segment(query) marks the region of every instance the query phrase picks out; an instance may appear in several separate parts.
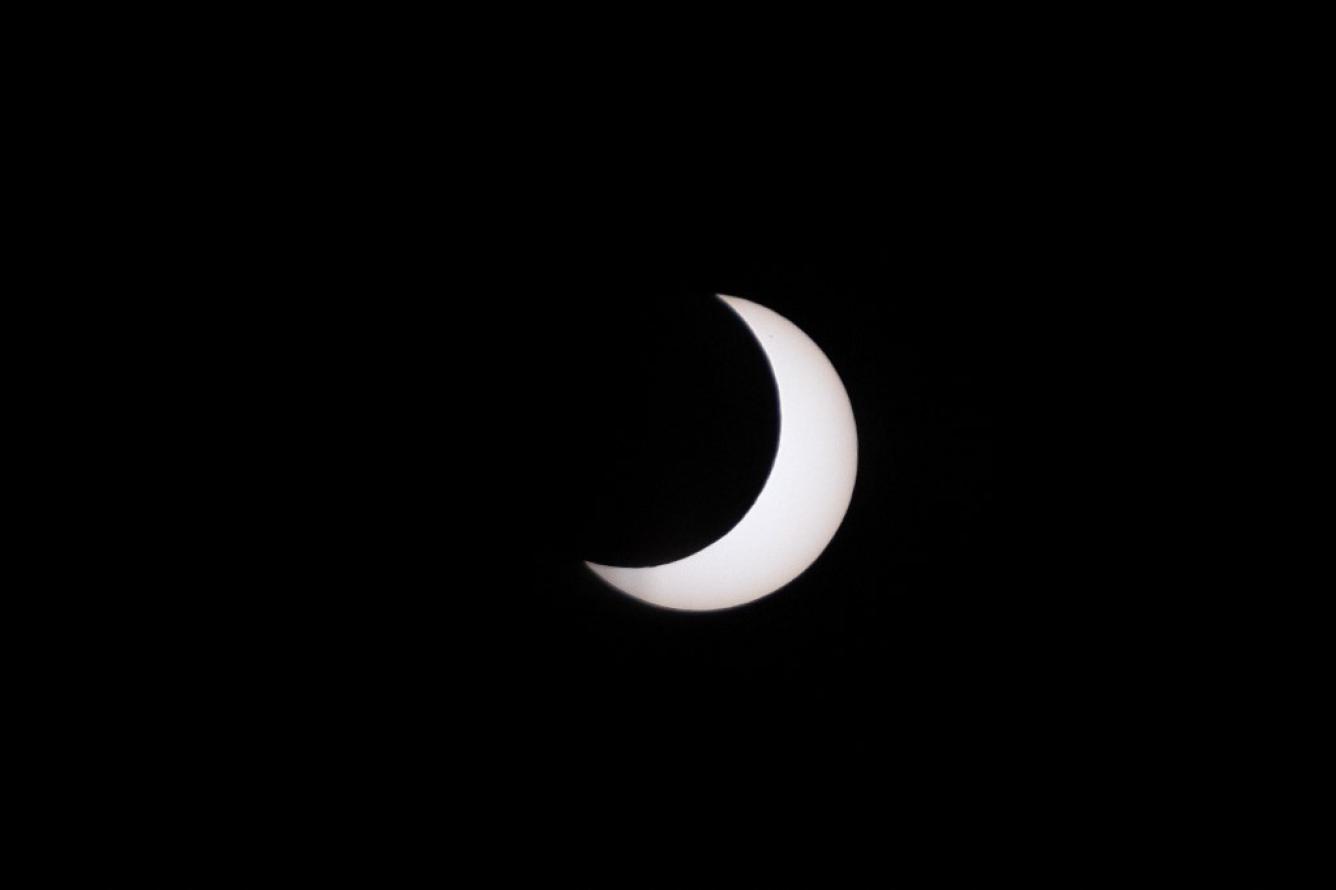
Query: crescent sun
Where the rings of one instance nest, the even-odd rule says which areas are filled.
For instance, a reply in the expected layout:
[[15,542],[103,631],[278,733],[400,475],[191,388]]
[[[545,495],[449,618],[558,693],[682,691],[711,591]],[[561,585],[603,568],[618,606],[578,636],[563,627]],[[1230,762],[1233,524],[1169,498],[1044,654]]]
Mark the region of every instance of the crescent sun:
[[618,567],[585,562],[589,569],[613,587],[644,602],[671,609],[702,611],[730,608],[760,599],[793,581],[821,555],[839,529],[851,501],[857,469],[857,433],[851,404],[841,379],[826,355],[801,329],[772,310],[742,298],[718,295],[741,319],[755,337],[769,363],[779,395],[780,430],[777,451],[766,484],[741,520],[721,538],[695,553],[673,562],[649,567]]

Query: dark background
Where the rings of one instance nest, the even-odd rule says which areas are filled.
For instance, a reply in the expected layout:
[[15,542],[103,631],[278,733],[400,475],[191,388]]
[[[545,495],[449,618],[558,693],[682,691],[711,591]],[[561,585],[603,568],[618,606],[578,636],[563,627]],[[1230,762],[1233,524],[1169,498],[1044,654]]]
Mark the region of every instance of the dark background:
[[[1109,175],[1077,156],[1055,157],[1052,124],[984,100],[972,113],[932,102],[901,103],[892,121],[865,103],[787,119],[781,102],[762,124],[747,104],[700,118],[626,116],[536,118],[450,146],[403,136],[346,188],[331,189],[342,167],[303,155],[262,230],[291,273],[267,331],[287,367],[264,403],[273,414],[264,459],[282,486],[264,500],[282,596],[257,595],[264,651],[284,665],[272,707],[336,715],[413,746],[462,741],[514,765],[534,756],[688,760],[763,748],[783,759],[816,745],[831,762],[892,747],[929,759],[1004,755],[1010,740],[1068,724],[1094,681],[1081,654],[1109,643],[1099,626],[1106,564],[1083,564],[1071,542],[1085,533],[1061,502],[1085,499],[1089,483],[1070,455],[1088,433],[1068,422],[1090,399],[1069,357],[1099,339],[1100,313],[1120,286],[1109,228],[1079,211],[1106,201]],[[859,429],[859,474],[850,511],[831,546],[803,576],[764,600],[720,613],[684,614],[643,605],[601,584],[581,563],[651,564],[683,557],[729,530],[763,486],[775,447],[776,401],[764,357],[716,292],[749,298],[790,318],[827,353],[848,388]]]
[[[491,242],[434,272],[418,296],[390,298],[348,329],[358,360],[330,409],[340,421],[332,512],[337,531],[315,549],[339,594],[319,607],[320,647],[344,681],[331,687],[382,718],[436,734],[443,710],[457,731],[521,760],[530,745],[600,757],[707,757],[715,750],[819,744],[836,756],[874,749],[889,732],[925,750],[970,742],[962,727],[1020,714],[1010,686],[1032,670],[1034,595],[1009,548],[1027,517],[998,499],[995,438],[1023,346],[1013,335],[1023,311],[1011,299],[1018,260],[950,215],[888,202],[880,216],[837,219],[845,200],[794,203],[778,218],[658,190],[635,212],[585,204],[534,234]],[[683,557],[722,535],[744,514],[769,474],[778,425],[776,396],[764,356],[716,293],[746,296],[790,318],[822,347],[845,381],[859,426],[859,473],[850,512],[827,552],[795,582],[758,602],[716,613],[678,613],[645,605],[601,584],[581,561],[648,565]],[[349,369],[346,342],[337,366]]]
[[[1033,35],[1059,52],[1038,55],[974,19],[929,35],[903,24],[814,47],[749,28],[711,48],[672,44],[647,75],[623,76],[639,45],[621,38],[614,60],[583,53],[538,29],[524,46],[504,31],[504,52],[455,53],[428,27],[421,48],[386,40],[385,59],[362,55],[362,41],[324,43],[329,61],[300,60],[286,46],[321,42],[309,33],[278,41],[291,77],[257,76],[241,91],[234,54],[149,117],[170,135],[142,150],[137,128],[114,118],[88,144],[120,139],[162,180],[163,197],[141,208],[137,194],[101,209],[119,231],[123,205],[153,217],[116,286],[162,285],[166,308],[134,321],[182,361],[144,361],[146,378],[176,383],[149,460],[174,461],[167,605],[134,618],[185,658],[138,654],[153,684],[166,675],[168,732],[210,741],[206,770],[317,802],[356,800],[357,786],[399,789],[450,815],[456,789],[480,785],[501,827],[544,800],[575,828],[584,791],[612,788],[652,807],[681,790],[692,829],[717,815],[746,774],[779,801],[807,782],[851,793],[842,815],[880,807],[915,825],[993,805],[1007,824],[1041,773],[1061,790],[1133,773],[1136,750],[1156,751],[1163,723],[1118,718],[1185,710],[1203,684],[1180,641],[1197,634],[1201,599],[1164,594],[1164,579],[1141,561],[1156,518],[1176,544],[1174,484],[1111,499],[1137,449],[1175,477],[1191,457],[1161,458],[1171,428],[1099,384],[1148,379],[1143,354],[1164,329],[1174,293],[1191,283],[1190,261],[1166,275],[1164,258],[1183,257],[1191,195],[1180,188],[1206,152],[1173,144],[1171,124],[1199,105],[1197,85],[1148,103],[1120,88],[1140,62],[1122,48],[1076,77],[1085,34]],[[716,292],[749,298],[789,317],[825,350],[848,388],[859,428],[859,475],[849,515],[829,548],[800,579],[761,601],[720,613],[682,614],[645,606],[598,583],[581,561],[642,564],[681,558],[729,530],[763,485],[775,446],[775,398],[763,357]],[[1171,686],[1156,659],[1194,668]],[[779,58],[762,66],[736,51],[760,45]],[[798,825],[824,821],[833,810],[804,807]],[[1196,395],[1185,390],[1166,399],[1166,416]],[[627,806],[602,811],[638,831]],[[682,771],[723,781],[674,783]],[[149,82],[178,79],[150,65]]]

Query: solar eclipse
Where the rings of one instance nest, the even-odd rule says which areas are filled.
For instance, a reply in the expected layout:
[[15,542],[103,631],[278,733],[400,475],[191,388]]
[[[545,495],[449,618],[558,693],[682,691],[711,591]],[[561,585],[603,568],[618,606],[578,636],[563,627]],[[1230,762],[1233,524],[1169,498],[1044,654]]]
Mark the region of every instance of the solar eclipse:
[[717,610],[750,603],[781,588],[802,574],[825,550],[841,524],[851,500],[857,468],[857,432],[850,400],[836,370],[818,346],[796,325],[766,307],[741,298],[718,295],[748,327],[769,363],[780,398],[780,435],[775,459],[766,483],[749,510],[731,530],[708,546],[675,562],[645,567],[619,567],[587,562],[588,568],[611,586],[648,604],[688,611]]

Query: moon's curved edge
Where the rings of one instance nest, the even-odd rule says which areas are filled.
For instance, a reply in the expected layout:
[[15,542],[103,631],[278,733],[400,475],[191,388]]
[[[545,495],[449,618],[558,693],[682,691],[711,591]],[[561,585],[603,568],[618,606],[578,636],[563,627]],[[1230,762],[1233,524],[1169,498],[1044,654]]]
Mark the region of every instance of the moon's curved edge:
[[841,518],[829,538],[811,561],[781,585],[742,601],[715,606],[680,606],[650,600],[617,585],[609,576],[620,571],[645,571],[672,565],[695,556],[699,551],[671,562],[641,567],[611,566],[583,560],[584,565],[603,583],[620,594],[652,607],[681,613],[719,612],[740,608],[770,596],[791,584],[807,572],[830,546],[846,518],[857,481],[859,456],[856,415],[852,412],[852,401],[838,371],[825,353],[804,331],[791,321],[766,307],[744,298],[717,293],[715,297],[725,304],[742,322],[747,331],[756,342],[770,370],[770,378],[779,406],[779,426],[775,450],[771,457],[771,466],[766,479],[753,502],[732,527],[715,541],[722,540],[747,518],[770,482],[783,438],[783,425],[782,396],[777,373],[770,355],[757,332],[735,303],[745,303],[771,312],[791,325],[816,347],[836,377],[850,409],[850,421],[853,426],[853,472],[848,499],[843,507]]

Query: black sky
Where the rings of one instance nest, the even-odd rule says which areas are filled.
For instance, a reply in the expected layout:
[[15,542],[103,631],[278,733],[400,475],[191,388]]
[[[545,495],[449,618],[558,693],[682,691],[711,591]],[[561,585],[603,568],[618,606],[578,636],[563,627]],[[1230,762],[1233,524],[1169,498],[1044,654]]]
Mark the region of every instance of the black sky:
[[[761,139],[726,141],[717,125],[663,142],[655,152],[589,153],[555,144],[531,165],[521,153],[462,154],[423,187],[386,168],[390,204],[358,199],[332,215],[330,237],[302,239],[299,250],[322,277],[280,321],[301,343],[305,383],[288,403],[306,445],[290,457],[322,529],[298,536],[326,582],[281,599],[274,613],[332,673],[323,693],[398,720],[424,703],[447,712],[519,752],[535,738],[627,739],[660,751],[665,739],[783,724],[794,737],[867,750],[907,726],[943,728],[912,736],[912,745],[959,744],[982,723],[1025,721],[1030,703],[1071,694],[1049,671],[1057,650],[1081,646],[1081,633],[1054,634],[1065,552],[1033,531],[1052,490],[1026,492],[1034,467],[1051,462],[1063,408],[1050,402],[1032,424],[1030,382],[1062,370],[1048,361],[1053,340],[1077,348],[1070,288],[1093,251],[1085,232],[1071,225],[1063,188],[1036,189],[1036,158],[999,145],[980,153],[980,128],[904,130],[903,138],[866,142],[861,128],[832,135],[803,158]],[[644,565],[683,557],[729,530],[759,492],[775,452],[776,398],[763,355],[714,294],[735,294],[773,308],[807,332],[829,356],[847,386],[859,428],[860,464],[851,510],[829,549],[799,580],[757,603],[715,614],[682,614],[649,607],[608,589],[583,568],[582,560]],[[422,725],[427,733],[448,731],[435,709]]]

